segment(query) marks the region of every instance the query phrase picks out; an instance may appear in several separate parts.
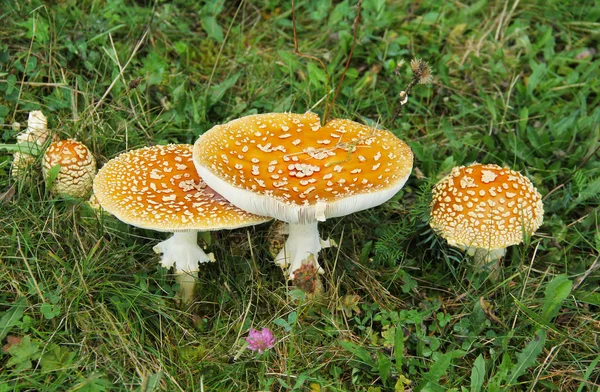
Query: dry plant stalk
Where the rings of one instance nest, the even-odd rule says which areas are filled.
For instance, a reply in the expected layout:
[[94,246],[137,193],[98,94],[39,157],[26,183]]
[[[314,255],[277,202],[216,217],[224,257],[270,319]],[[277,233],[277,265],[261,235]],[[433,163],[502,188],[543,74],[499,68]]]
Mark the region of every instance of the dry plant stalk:
[[292,0],[292,13],[293,33],[295,53],[299,56],[317,61],[324,70],[326,77],[326,89],[327,93],[325,97],[325,110],[322,122],[322,124],[326,124],[332,107],[334,105],[344,80],[352,58],[356,44],[358,27],[359,26],[363,0],[359,0],[356,5],[357,11],[353,23],[353,41],[352,46],[339,82],[336,88],[333,99],[329,102],[329,93],[331,92],[329,88],[330,79],[327,68],[322,60],[312,55],[301,53],[299,49],[297,34],[295,10],[295,1]]

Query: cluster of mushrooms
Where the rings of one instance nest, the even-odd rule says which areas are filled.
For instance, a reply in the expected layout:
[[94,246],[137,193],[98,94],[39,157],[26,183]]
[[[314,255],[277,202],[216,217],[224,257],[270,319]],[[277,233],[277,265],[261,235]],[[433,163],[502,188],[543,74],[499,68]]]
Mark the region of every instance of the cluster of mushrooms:
[[[51,193],[61,196],[80,198],[87,196],[92,188],[92,182],[97,170],[96,161],[90,150],[82,143],[74,139],[60,140],[57,134],[50,132],[47,126],[47,119],[41,111],[33,111],[29,113],[26,130],[17,135],[17,143],[30,143],[42,148],[48,144],[43,155],[41,164],[43,176],[50,188]],[[25,152],[16,152],[13,157],[13,162],[10,174],[16,179],[23,177],[36,160],[34,156]]]
[[[304,114],[280,113],[250,115],[210,129],[192,145],[181,144],[146,147],[124,153],[106,163],[92,181],[94,194],[102,208],[124,222],[137,227],[174,233],[172,237],[155,246],[154,250],[162,255],[162,266],[174,268],[182,287],[181,299],[188,300],[192,297],[194,280],[200,263],[214,261],[212,254],[207,255],[197,244],[197,232],[245,227],[276,219],[287,223],[288,238],[274,260],[290,280],[306,269],[322,273],[318,260],[318,252],[332,243],[319,238],[318,222],[377,206],[388,200],[403,187],[412,170],[413,155],[409,147],[390,132],[347,120],[335,119],[322,126],[318,115],[308,112]],[[540,195],[529,179],[508,168],[474,163],[469,166],[456,167],[433,188],[430,226],[453,246],[466,250],[479,265],[492,264],[503,256],[507,246],[518,244],[537,230],[543,220],[543,207]],[[68,159],[57,157],[52,146],[46,153],[62,166],[83,176],[63,175],[74,180],[95,172],[95,163],[88,149],[62,148],[70,154]],[[74,166],[80,162],[79,172]]]

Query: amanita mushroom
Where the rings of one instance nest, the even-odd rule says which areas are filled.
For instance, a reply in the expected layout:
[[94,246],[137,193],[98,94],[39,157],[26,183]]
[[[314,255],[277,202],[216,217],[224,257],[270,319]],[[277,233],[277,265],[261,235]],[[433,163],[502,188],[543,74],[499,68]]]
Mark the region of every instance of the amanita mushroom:
[[[172,237],[156,245],[153,249],[156,253],[162,253],[161,264],[167,268],[174,266],[180,283],[186,283],[186,275],[197,275],[198,263],[214,261],[214,257],[207,255],[197,244],[197,232],[238,228],[266,222],[269,218],[253,215],[234,206],[205,184],[198,175],[192,162],[192,145],[178,145],[152,146],[126,152],[111,160],[102,167],[94,181],[94,193],[101,207],[122,221],[133,226],[158,231],[174,233]],[[185,292],[181,295],[185,302],[191,298],[193,288],[193,281],[187,280],[188,285],[182,288]]]
[[316,260],[322,245],[318,232],[317,222],[377,206],[391,198],[405,183],[411,171],[413,156],[409,147],[389,131],[376,129],[348,120],[333,120],[321,128],[319,116],[311,112],[303,114],[279,113],[247,116],[212,128],[198,139],[194,147],[194,162],[199,173],[206,183],[223,195],[233,204],[255,214],[270,216],[289,223],[289,237],[275,261],[286,270],[290,279],[294,279],[294,271],[300,268],[304,262],[312,263],[319,272],[323,271]]
[[541,226],[543,219],[543,204],[539,193],[528,178],[513,170],[492,164],[474,163],[468,166],[454,167],[450,174],[438,182],[433,189],[433,199],[431,205],[431,227],[448,241],[449,245],[465,250],[474,257],[477,265],[490,265],[492,270],[498,266],[492,262],[504,257],[507,247],[521,243],[526,236],[530,236]]
[[90,150],[82,143],[73,139],[52,142],[44,154],[42,162],[42,172],[45,180],[48,180],[50,171],[54,166],[59,165],[60,169],[50,188],[52,193],[62,196],[68,196],[76,198],[80,198],[88,195],[92,187],[93,179],[97,171],[96,161]]
[[[17,143],[24,143],[26,142],[35,143],[40,146],[44,145],[44,144],[50,135],[52,141],[58,141],[58,136],[50,133],[47,127],[47,119],[41,111],[31,111],[28,118],[27,127],[25,131],[17,135]],[[13,160],[11,174],[14,178],[18,178],[25,174],[27,168],[35,162],[35,157],[29,154],[21,152],[16,152],[13,156]]]

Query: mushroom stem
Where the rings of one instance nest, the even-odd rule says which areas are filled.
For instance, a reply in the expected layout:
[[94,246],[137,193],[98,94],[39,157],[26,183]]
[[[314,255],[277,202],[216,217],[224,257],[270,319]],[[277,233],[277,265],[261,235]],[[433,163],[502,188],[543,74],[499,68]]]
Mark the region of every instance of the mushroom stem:
[[487,249],[483,248],[468,248],[467,254],[473,256],[475,269],[482,270],[489,272],[490,279],[494,280],[498,277],[500,264],[500,260],[506,253],[506,248]]
[[184,273],[197,272],[199,268],[198,264],[207,262],[214,261],[214,257],[212,253],[208,255],[197,245],[197,231],[186,231],[184,232],[175,232],[172,237],[154,246],[153,249],[156,253],[162,253],[161,265],[166,268],[175,267],[175,273]]
[[275,258],[275,263],[287,272],[289,280],[294,279],[294,271],[302,267],[303,261],[307,259],[312,255],[312,259],[318,272],[323,274],[324,270],[320,266],[317,261],[319,252],[322,248],[322,243],[318,233],[317,222],[306,223],[308,224],[289,223],[289,236],[284,246]]
[[196,280],[198,276],[198,271],[187,272],[177,271],[175,277],[176,283],[180,284],[175,296],[175,300],[183,304],[187,304],[193,299],[194,295],[194,291]]

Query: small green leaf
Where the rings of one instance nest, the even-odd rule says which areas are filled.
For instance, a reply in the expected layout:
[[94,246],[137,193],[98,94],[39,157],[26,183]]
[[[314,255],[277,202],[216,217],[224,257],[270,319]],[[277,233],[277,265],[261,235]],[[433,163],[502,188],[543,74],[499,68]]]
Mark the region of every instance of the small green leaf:
[[365,363],[373,368],[377,368],[377,364],[371,356],[367,349],[363,347],[353,343],[349,341],[339,341],[340,345],[345,349],[360,359]]
[[331,6],[331,0],[313,0],[310,7],[311,11],[309,13],[311,20],[316,22],[324,19],[328,14],[329,9]]
[[6,367],[15,367],[16,371],[30,369],[32,366],[32,361],[37,360],[40,355],[40,343],[31,340],[30,336],[25,336],[19,344],[9,347],[8,352],[11,356],[11,357],[6,364]]
[[37,42],[43,44],[49,41],[49,26],[45,19],[40,17],[37,15],[31,17],[25,22],[18,23],[19,26],[24,27],[28,29],[26,36],[29,40],[30,39],[35,37]]
[[471,373],[471,387],[470,392],[480,392],[484,382],[486,372],[485,365],[485,361],[481,353],[476,359],[473,367]]
[[382,352],[378,352],[377,357],[378,355],[378,359],[377,362],[379,374],[384,384],[388,384],[387,383],[392,365],[392,363],[388,357]]
[[308,77],[310,81],[315,87],[320,88],[322,83],[323,85],[326,83],[327,79],[325,71],[317,64],[313,62],[309,62],[307,65]]
[[281,318],[274,320],[274,324],[279,325],[277,326],[283,327],[286,332],[288,332],[292,329],[289,323],[285,320]]
[[542,319],[549,323],[558,313],[561,304],[570,294],[572,287],[572,281],[569,280],[566,275],[556,275],[548,284],[545,290],[545,296],[542,308]]
[[219,84],[211,86],[209,90],[209,105],[211,106],[219,102],[223,97],[227,91],[233,87],[236,83],[241,73],[237,73],[226,79],[226,80]]
[[58,176],[61,166],[58,164],[54,166],[47,172],[46,183],[47,188],[51,188],[53,186],[54,182]]
[[453,359],[458,358],[464,356],[466,352],[461,350],[453,350],[446,353],[440,354],[438,358],[430,367],[428,372],[423,377],[426,384],[422,387],[417,389],[422,389],[426,387],[432,387],[431,384],[435,384],[439,382],[440,378],[444,376],[448,368],[451,364]]
[[594,197],[600,194],[600,176],[587,184],[585,188],[579,195],[576,200],[576,203],[581,203],[592,197]]
[[498,367],[496,372],[489,381],[486,389],[490,392],[498,392],[505,391],[502,385],[506,379],[509,372],[514,366],[508,353],[504,352],[501,363]]
[[207,246],[210,246],[212,242],[212,237],[210,233],[210,231],[200,231],[199,234],[200,239],[205,242]]
[[72,366],[76,353],[71,351],[67,348],[55,344],[51,344],[45,349],[44,353],[40,359],[40,365],[43,372],[57,370],[63,368],[68,368],[71,364]]
[[296,314],[298,313],[294,311],[290,313],[289,312],[288,319],[288,323],[291,325],[295,323],[297,319],[298,314]]
[[401,373],[402,366],[404,359],[404,333],[401,327],[400,326],[396,327],[394,341],[394,354],[396,365],[396,370]]
[[109,381],[100,374],[96,373],[86,377],[87,378],[80,377],[78,383],[73,385],[69,390],[80,392],[104,392],[109,390],[112,385]]
[[219,25],[214,15],[206,15],[201,18],[201,23],[203,28],[209,37],[220,43],[222,43],[224,39],[223,32],[222,28]]
[[36,69],[37,65],[37,57],[33,56],[31,56],[28,60],[26,67],[26,72],[29,73],[30,73]]
[[207,0],[204,5],[202,9],[202,13],[204,14],[215,15],[213,16],[219,15],[222,11],[226,2],[222,0]]
[[526,130],[526,128],[529,116],[529,111],[527,107],[523,107],[520,111],[519,116],[520,114],[519,125],[519,130],[522,132]]
[[540,354],[545,344],[546,336],[546,332],[543,328],[537,331],[534,337],[525,347],[522,352],[517,355],[518,361],[516,366],[512,370],[508,378],[508,384],[512,384],[516,382],[519,377],[530,367],[536,364],[538,355]]
[[600,306],[600,293],[579,290],[574,292],[574,296],[578,301],[598,306]]
[[530,95],[545,76],[547,71],[546,63],[536,64],[532,65],[533,71],[528,80],[527,85],[527,89]]
[[19,297],[13,304],[9,310],[4,313],[0,319],[0,342],[5,338],[12,327],[18,325],[19,321],[22,317],[24,313],[26,306],[26,302],[25,297]]
[[336,5],[332,11],[329,16],[328,25],[330,27],[334,27],[337,25],[345,18],[350,14],[350,6],[347,0],[345,0],[340,3]]
[[367,263],[373,245],[373,241],[369,241],[363,246],[359,259],[360,263],[363,264]]
[[48,303],[45,303],[41,305],[40,310],[46,319],[52,319],[61,314],[59,306]]

